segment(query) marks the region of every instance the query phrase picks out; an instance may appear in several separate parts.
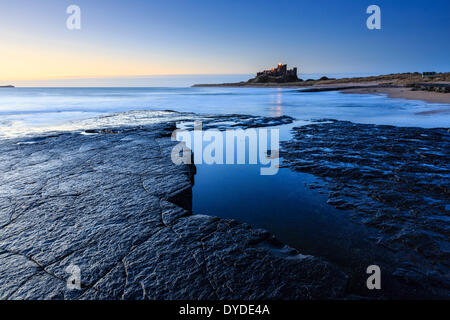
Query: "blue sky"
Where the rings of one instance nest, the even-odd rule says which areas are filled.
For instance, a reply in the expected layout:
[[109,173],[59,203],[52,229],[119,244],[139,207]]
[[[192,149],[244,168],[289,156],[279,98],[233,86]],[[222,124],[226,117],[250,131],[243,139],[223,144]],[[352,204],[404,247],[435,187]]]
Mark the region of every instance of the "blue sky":
[[[256,1],[218,0],[140,0],[69,0],[0,0],[0,48],[5,56],[0,60],[1,80],[11,79],[28,80],[70,77],[124,76],[170,74],[248,74],[281,62],[297,66],[305,73],[388,73],[412,71],[450,71],[450,0],[418,1],[379,1],[340,1],[260,0]],[[81,9],[82,30],[71,31],[66,28],[66,7],[76,3]],[[368,30],[366,26],[366,9],[371,3],[381,7],[382,30]]]

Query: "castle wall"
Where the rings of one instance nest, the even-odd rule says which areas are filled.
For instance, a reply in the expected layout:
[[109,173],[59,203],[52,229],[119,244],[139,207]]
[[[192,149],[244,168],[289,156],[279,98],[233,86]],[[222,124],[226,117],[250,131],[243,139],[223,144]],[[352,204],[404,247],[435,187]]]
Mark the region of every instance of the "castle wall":
[[258,72],[256,78],[248,81],[259,82],[283,82],[298,81],[297,72],[297,68],[295,67],[292,69],[287,69],[287,64],[279,64],[277,67],[269,70],[265,70],[261,72]]

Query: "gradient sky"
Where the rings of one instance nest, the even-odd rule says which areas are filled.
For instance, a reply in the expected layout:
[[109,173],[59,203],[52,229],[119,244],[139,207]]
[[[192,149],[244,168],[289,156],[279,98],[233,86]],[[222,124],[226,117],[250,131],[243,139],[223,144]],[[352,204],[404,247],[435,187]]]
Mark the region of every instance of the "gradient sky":
[[[450,71],[450,0],[408,1],[382,0],[354,1],[248,0],[127,0],[0,0],[0,81],[31,80],[76,77],[100,77],[175,74],[249,74],[281,62],[297,66],[305,73],[386,73],[414,71]],[[66,28],[66,8],[72,4],[80,5],[82,13],[82,30],[72,32]],[[372,4],[380,5],[382,14],[382,30],[367,30],[366,25],[366,8]]]

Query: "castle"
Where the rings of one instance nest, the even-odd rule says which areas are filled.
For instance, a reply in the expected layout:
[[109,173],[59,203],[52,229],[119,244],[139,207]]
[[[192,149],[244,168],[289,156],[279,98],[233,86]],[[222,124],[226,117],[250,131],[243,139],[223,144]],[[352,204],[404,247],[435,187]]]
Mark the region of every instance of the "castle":
[[250,82],[255,83],[262,83],[273,82],[278,83],[299,81],[297,74],[297,67],[288,70],[286,64],[279,63],[277,67],[269,70],[265,70],[261,72],[258,72],[256,77],[248,81]]

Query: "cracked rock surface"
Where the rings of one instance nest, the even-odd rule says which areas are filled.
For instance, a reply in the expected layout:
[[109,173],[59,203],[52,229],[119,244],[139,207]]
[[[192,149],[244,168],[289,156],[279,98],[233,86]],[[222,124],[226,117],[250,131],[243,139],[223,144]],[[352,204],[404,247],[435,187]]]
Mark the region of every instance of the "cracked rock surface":
[[[236,221],[191,214],[192,188],[195,167],[185,165],[175,166],[169,157],[175,143],[169,139],[175,124],[164,122],[134,128],[98,130],[90,130],[85,133],[62,133],[28,140],[12,139],[0,141],[0,299],[313,299],[342,297],[346,283],[346,276],[335,267],[315,257],[302,255],[279,242],[266,231],[253,229],[247,225]],[[79,266],[81,273],[81,290],[69,290],[66,283],[70,276],[65,269],[71,265]],[[264,122],[270,126],[276,119]]]
[[373,241],[378,245],[405,257],[396,267],[392,275],[404,282],[423,288],[439,297],[449,297],[450,289],[450,131],[444,128],[429,129],[362,124],[357,124],[345,121],[326,120],[293,129],[293,139],[282,144],[281,155],[284,159],[284,165],[294,170],[313,174],[324,179],[326,187],[329,191],[329,203],[340,209],[348,210],[356,221],[375,229]]

